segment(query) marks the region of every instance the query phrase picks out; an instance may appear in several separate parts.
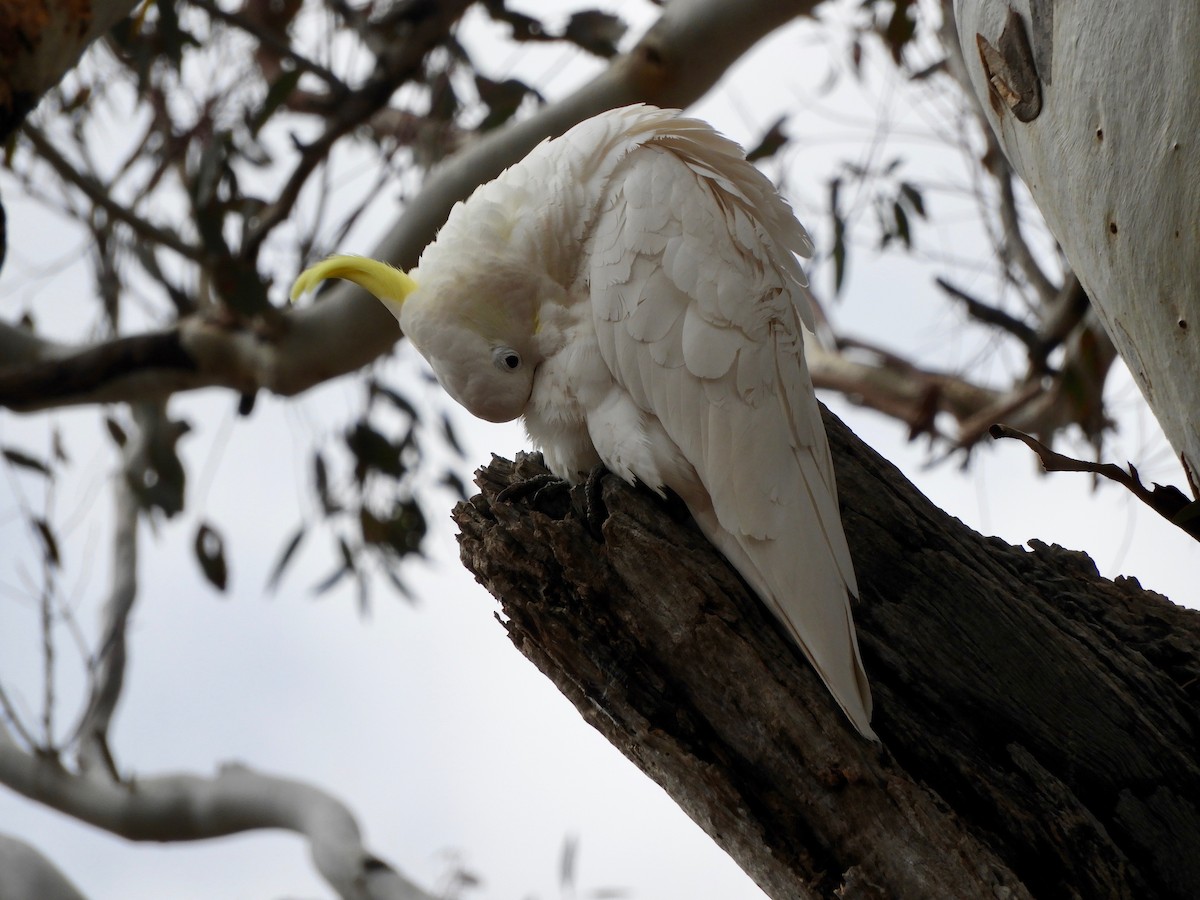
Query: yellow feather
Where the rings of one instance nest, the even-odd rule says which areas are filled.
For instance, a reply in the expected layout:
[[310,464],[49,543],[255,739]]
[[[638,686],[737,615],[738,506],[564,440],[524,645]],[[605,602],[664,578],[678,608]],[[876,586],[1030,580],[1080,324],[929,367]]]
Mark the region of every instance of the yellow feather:
[[290,293],[293,301],[315,288],[321,281],[336,278],[352,281],[365,289],[382,301],[398,309],[408,295],[418,288],[416,282],[405,272],[386,263],[365,257],[336,254],[306,269],[297,278]]

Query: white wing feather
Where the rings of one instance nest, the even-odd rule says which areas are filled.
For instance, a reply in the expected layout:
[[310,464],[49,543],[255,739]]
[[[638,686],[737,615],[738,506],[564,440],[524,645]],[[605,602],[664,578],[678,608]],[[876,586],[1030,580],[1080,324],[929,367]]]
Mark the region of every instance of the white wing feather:
[[642,437],[653,459],[645,464],[615,458],[610,441],[596,439],[596,450],[613,471],[626,470],[656,488],[661,480],[685,500],[705,533],[756,590],[797,641],[857,729],[870,738],[871,699],[851,619],[850,596],[858,591],[837,505],[831,456],[803,356],[802,319],[809,321],[803,274],[792,252],[811,253],[808,236],[766,179],[741,158],[740,150],[703,124],[654,110],[641,110],[625,133],[632,146],[607,175],[605,195],[590,226],[580,279],[588,282],[599,353],[649,427]]

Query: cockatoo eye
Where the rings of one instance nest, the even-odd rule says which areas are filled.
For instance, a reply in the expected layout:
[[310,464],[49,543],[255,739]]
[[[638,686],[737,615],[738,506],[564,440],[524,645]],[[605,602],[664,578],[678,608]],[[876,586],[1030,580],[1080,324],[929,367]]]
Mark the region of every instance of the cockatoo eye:
[[505,347],[498,347],[493,350],[493,361],[495,366],[502,371],[514,371],[520,368],[522,361],[520,355],[516,351],[511,348]]

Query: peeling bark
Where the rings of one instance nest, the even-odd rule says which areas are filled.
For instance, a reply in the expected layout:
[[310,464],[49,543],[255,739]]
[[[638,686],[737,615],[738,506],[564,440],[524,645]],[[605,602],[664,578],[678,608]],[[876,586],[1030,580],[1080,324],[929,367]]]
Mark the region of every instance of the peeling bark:
[[137,0],[7,0],[0,9],[0,141],[6,141],[36,105],[45,91],[54,86],[77,61],[87,47],[132,10]]
[[501,601],[510,639],[573,701],[584,717],[656,781],[773,897],[1032,897],[1189,898],[1200,894],[1200,768],[1193,750],[1200,730],[1200,617],[1125,579],[1103,580],[1087,556],[1034,542],[1032,552],[978,535],[928,502],[892,467],[827,414],[846,528],[863,594],[855,613],[883,746],[868,745],[853,733],[806,664],[732,570],[687,524],[674,520],[653,497],[606,477],[602,493],[608,512],[600,540],[585,530],[578,496],[500,503],[495,494],[515,479],[544,471],[534,457],[515,464],[497,459],[477,476],[482,493],[456,509],[463,560]]

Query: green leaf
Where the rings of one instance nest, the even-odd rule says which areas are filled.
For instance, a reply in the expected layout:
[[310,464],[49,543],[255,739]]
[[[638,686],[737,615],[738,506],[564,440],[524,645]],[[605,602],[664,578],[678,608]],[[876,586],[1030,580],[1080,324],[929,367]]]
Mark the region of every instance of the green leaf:
[[604,59],[611,59],[619,53],[619,42],[628,28],[621,18],[613,14],[597,10],[585,10],[572,15],[564,31],[563,37],[585,50]]
[[406,414],[409,418],[414,420],[418,418],[417,411],[410,401],[394,390],[385,386],[379,382],[372,379],[368,385],[369,401],[381,397],[387,400],[400,411]]
[[436,74],[429,85],[430,106],[428,115],[433,121],[452,123],[460,110],[461,105],[448,72],[442,71]]
[[578,855],[578,837],[568,834],[564,838],[560,859],[560,888],[563,893],[572,892],[575,884],[576,872],[576,863]]
[[917,187],[908,182],[901,182],[899,186],[900,196],[907,204],[912,211],[924,218],[926,215],[922,193]]
[[342,565],[313,588],[313,595],[319,595],[327,592],[347,576],[357,572],[353,552],[345,539],[338,536],[338,548],[342,561]]
[[52,454],[56,462],[65,463],[69,462],[61,432],[56,426],[52,432]]
[[343,565],[337,569],[329,576],[317,584],[312,590],[313,595],[320,595],[326,593],[340,582],[346,576],[354,572],[353,568]]
[[447,469],[440,482],[451,490],[462,500],[468,499],[466,486],[462,479],[453,471]]
[[752,162],[771,157],[781,149],[789,140],[783,132],[782,127],[785,121],[785,117],[780,117],[766,132],[756,147],[749,151],[746,156],[747,160]]
[[41,474],[47,477],[53,477],[52,471],[48,464],[22,451],[9,447],[0,449],[5,459],[12,465]]
[[301,70],[297,68],[290,71],[285,72],[272,83],[262,104],[249,120],[248,124],[251,136],[256,137],[260,130],[277,110],[281,107],[296,87],[302,74]]
[[907,214],[899,201],[892,203],[892,211],[895,223],[895,234],[905,245],[907,249],[912,249],[912,237]]
[[157,0],[155,5],[158,15],[156,35],[161,43],[162,55],[169,60],[177,72],[181,69],[184,48],[188,46],[196,47],[201,45],[196,38],[180,26],[177,10],[175,8],[175,0]]
[[441,420],[443,435],[450,447],[461,457],[465,455],[449,417],[447,414],[443,414]]
[[477,73],[475,77],[475,85],[481,99],[490,110],[479,128],[484,131],[493,129],[503,124],[513,116],[526,96],[532,96],[541,101],[542,97],[540,93],[522,81],[512,78],[497,82]]
[[893,0],[893,12],[883,29],[881,35],[892,56],[894,61],[897,65],[901,64],[904,49],[913,39],[915,35],[915,21],[913,0]]
[[360,420],[346,436],[346,443],[356,460],[355,469],[355,477],[360,485],[364,482],[368,473],[375,471],[398,478],[407,471],[400,454],[404,445],[393,443],[380,433],[364,420]]
[[228,568],[225,555],[223,539],[215,529],[206,523],[201,523],[197,531],[194,542],[194,548],[197,559],[207,580],[220,591],[226,591],[228,579]]
[[61,567],[61,558],[57,541],[49,524],[46,520],[39,517],[31,519],[42,540],[45,558],[52,567],[57,568]]
[[265,589],[270,593],[274,593],[278,587],[285,570],[293,558],[306,533],[305,527],[301,525],[285,546],[274,566]]
[[377,515],[365,506],[360,509],[360,529],[364,544],[382,549],[401,557],[413,553],[419,553],[421,543],[427,531],[427,523],[419,505],[414,501],[409,499],[397,502],[391,511],[383,516]]
[[404,599],[410,603],[415,604],[417,599],[400,577],[397,571],[391,566],[386,564],[382,567],[385,575],[396,590]]
[[829,204],[832,223],[833,239],[832,256],[835,268],[834,277],[834,288],[835,294],[840,293],[845,278],[847,257],[847,245],[845,239],[845,221],[840,212],[840,178],[833,178],[830,183],[830,195]]
[[314,455],[314,481],[315,489],[322,507],[322,512],[327,516],[333,515],[341,510],[340,506],[333,498],[330,492],[327,466],[321,454],[317,451]]

